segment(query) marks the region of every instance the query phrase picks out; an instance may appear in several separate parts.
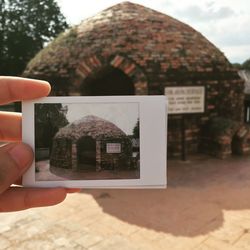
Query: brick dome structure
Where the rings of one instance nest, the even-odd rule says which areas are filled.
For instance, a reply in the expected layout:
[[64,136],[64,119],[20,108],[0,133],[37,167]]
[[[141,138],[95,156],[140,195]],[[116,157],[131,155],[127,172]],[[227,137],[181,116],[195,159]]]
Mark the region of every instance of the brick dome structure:
[[[199,148],[205,150],[205,146],[199,147],[201,142],[205,140],[205,145],[209,144],[210,137],[201,131],[211,118],[220,116],[238,121],[243,121],[243,82],[226,58],[218,49],[201,34],[189,26],[171,17],[140,5],[127,2],[116,5],[101,12],[95,16],[86,20],[62,34],[39,53],[30,61],[23,76],[48,80],[52,83],[52,95],[162,95],[166,86],[205,86],[206,96],[205,113],[188,116],[186,120],[186,132],[188,152],[197,152]],[[168,156],[180,155],[181,140],[180,125],[181,115],[171,115],[169,119],[168,148]]]
[[65,138],[70,139],[74,142],[75,142],[84,136],[90,136],[94,139],[115,138],[119,138],[126,137],[126,134],[119,128],[114,124],[113,123],[101,118],[92,115],[88,115],[60,129],[53,139],[57,140],[55,139]]
[[[88,115],[60,129],[53,139],[53,144],[50,159],[51,168],[52,172],[58,174],[57,168],[62,168],[72,170],[99,170],[108,166],[109,167],[116,162],[117,166],[122,165],[122,167],[128,166],[129,160],[132,156],[132,143],[130,138],[119,128],[111,122],[93,115]],[[107,149],[111,146],[119,146],[120,152],[113,154]]]

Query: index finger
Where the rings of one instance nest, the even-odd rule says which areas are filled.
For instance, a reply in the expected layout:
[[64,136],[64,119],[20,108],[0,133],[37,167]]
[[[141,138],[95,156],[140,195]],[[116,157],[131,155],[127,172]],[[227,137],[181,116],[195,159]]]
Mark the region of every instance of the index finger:
[[0,104],[5,104],[17,101],[27,100],[29,99],[33,99],[46,96],[49,94],[51,88],[48,82],[40,80],[29,79],[25,78],[16,77],[0,76]]

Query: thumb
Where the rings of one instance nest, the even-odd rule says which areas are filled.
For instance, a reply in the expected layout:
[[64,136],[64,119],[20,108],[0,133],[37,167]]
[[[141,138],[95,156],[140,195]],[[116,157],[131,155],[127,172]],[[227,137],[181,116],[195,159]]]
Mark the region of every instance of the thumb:
[[4,146],[0,147],[0,194],[10,187],[10,185],[14,183],[17,179],[21,177],[26,170],[31,164],[33,160],[33,154],[32,150],[29,146],[22,143],[11,143],[13,144],[8,144]]

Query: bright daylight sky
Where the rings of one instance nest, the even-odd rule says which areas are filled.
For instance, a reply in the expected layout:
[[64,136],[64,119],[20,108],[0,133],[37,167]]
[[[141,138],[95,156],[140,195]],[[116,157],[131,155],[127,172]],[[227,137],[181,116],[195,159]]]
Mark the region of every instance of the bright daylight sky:
[[[188,24],[203,34],[203,35],[220,49],[232,63],[237,62],[241,63],[250,57],[250,0],[222,0],[218,1],[210,0],[184,0],[180,1],[172,0],[131,0],[130,2],[138,3],[156,10],[160,11]],[[89,1],[83,0],[56,0],[59,4],[63,13],[70,24],[79,24],[81,20],[88,18],[109,7],[123,1],[119,0],[93,0]]]
[[71,123],[84,117],[88,115],[93,115],[102,118],[111,122],[117,126],[122,130],[128,135],[131,135],[136,124],[137,120],[139,116],[139,108],[137,103],[133,103],[105,104],[104,103],[100,104],[96,104],[90,103],[92,104],[64,104],[68,106],[67,119]]

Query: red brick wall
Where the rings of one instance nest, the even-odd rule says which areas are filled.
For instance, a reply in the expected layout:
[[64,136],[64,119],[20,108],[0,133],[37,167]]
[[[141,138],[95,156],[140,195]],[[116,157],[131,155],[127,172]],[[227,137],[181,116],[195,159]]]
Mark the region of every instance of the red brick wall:
[[[201,138],[200,131],[211,117],[222,116],[234,120],[243,121],[243,82],[223,54],[201,34],[189,26],[171,17],[139,5],[126,2],[115,6],[104,11],[91,18],[84,20],[80,25],[73,28],[60,36],[34,58],[29,64],[24,74],[26,76],[50,80],[53,87],[52,95],[80,95],[79,89],[85,78],[100,68],[109,65],[119,68],[131,78],[135,87],[135,93],[139,95],[163,95],[165,86],[206,86],[206,112],[201,115],[191,115],[186,118],[186,132],[188,151],[197,153]],[[169,156],[180,155],[180,116],[169,116],[168,140]]]

